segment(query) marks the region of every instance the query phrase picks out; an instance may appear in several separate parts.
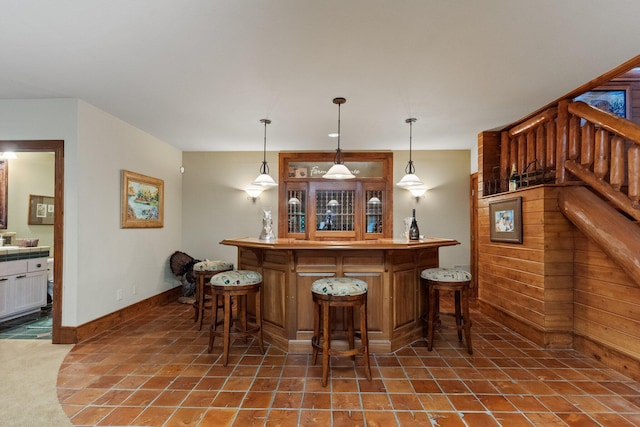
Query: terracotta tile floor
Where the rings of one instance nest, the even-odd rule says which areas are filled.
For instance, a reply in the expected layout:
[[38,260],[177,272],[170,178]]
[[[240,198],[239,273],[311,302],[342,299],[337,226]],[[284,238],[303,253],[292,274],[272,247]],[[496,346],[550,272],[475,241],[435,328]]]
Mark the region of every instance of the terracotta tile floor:
[[76,345],[65,359],[58,376],[58,396],[64,410],[74,425],[123,426],[417,426],[640,426],[640,384],[575,351],[542,349],[474,310],[472,331],[474,355],[468,356],[452,330],[444,329],[437,334],[434,350],[429,353],[422,339],[392,354],[371,355],[373,381],[366,381],[360,358],[354,366],[350,359],[333,359],[329,386],[321,387],[321,367],[313,366],[308,355],[287,354],[267,344],[265,356],[260,354],[256,345],[234,344],[228,367],[222,367],[219,348],[207,354],[208,331],[199,331],[193,322],[191,307],[175,303],[149,313],[89,341]]

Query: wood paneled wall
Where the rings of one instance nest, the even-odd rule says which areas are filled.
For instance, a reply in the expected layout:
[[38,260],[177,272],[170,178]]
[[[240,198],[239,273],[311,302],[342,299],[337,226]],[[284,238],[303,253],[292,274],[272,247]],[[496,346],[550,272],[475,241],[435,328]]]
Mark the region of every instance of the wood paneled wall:
[[[557,201],[561,186],[547,185],[522,189],[515,192],[478,198],[478,306],[485,313],[540,345],[549,348],[574,348],[635,379],[640,379],[640,284],[635,283],[594,243],[590,241],[560,213]],[[522,196],[523,244],[491,242],[490,235],[489,203]],[[497,143],[492,131],[484,138],[479,138],[480,143]],[[478,190],[481,195],[483,170],[479,169]]]
[[640,284],[635,283],[601,251],[599,247],[588,239],[576,229],[574,239],[575,244],[574,279],[574,319],[575,348],[591,355],[619,371],[636,379],[640,378]]
[[[478,238],[479,249],[478,300],[482,310],[546,348],[572,348],[573,308],[573,245],[572,241],[573,227],[559,211],[557,203],[557,186],[539,186],[506,194],[479,199]],[[522,196],[523,244],[492,242],[490,238],[490,203],[508,199]]]

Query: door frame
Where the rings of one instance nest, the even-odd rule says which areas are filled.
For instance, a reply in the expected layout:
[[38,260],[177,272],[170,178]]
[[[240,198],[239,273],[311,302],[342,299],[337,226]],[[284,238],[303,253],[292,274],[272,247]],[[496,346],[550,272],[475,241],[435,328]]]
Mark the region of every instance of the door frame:
[[54,284],[52,304],[52,344],[75,343],[75,334],[64,333],[62,326],[63,265],[64,207],[64,140],[0,140],[0,152],[12,151],[16,153],[25,152],[54,152],[54,254]]

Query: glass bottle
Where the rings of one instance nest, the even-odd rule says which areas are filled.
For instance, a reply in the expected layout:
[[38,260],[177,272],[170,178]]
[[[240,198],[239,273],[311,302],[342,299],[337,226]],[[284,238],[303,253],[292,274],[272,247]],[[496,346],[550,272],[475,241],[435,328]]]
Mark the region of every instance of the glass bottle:
[[419,235],[419,231],[416,218],[415,209],[413,209],[412,214],[412,221],[409,230],[409,240],[419,240],[420,236]]
[[516,165],[515,161],[512,165],[511,171],[509,179],[509,191],[513,191],[517,190],[518,178],[516,166]]

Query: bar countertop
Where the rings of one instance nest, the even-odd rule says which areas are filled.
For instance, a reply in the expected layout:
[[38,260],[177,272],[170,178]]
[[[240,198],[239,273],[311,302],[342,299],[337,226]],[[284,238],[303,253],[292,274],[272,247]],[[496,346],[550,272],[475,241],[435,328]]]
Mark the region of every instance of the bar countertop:
[[357,249],[397,250],[410,249],[421,249],[433,247],[451,246],[461,244],[454,239],[450,239],[431,237],[426,237],[418,241],[409,241],[405,239],[386,239],[351,241],[316,241],[286,238],[279,238],[267,240],[261,240],[257,238],[248,237],[240,238],[224,239],[219,244],[241,247],[271,249],[293,250],[316,249],[350,250]]

